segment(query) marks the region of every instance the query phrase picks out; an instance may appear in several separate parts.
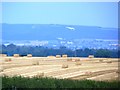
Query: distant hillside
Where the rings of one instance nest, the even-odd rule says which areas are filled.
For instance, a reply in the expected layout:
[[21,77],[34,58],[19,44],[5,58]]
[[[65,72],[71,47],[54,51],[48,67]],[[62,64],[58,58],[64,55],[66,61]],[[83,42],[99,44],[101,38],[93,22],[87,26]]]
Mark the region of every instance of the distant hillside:
[[118,37],[118,30],[115,28],[104,28],[92,26],[88,26],[72,25],[67,25],[51,24],[2,24],[2,36],[3,34],[2,39],[5,40],[53,40],[58,38],[73,39],[117,39]]

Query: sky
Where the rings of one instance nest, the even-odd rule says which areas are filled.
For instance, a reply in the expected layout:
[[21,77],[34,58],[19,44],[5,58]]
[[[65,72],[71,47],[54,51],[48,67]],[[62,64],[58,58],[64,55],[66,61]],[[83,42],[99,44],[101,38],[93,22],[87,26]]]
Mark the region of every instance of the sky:
[[118,3],[116,2],[3,2],[2,5],[2,21],[0,21],[1,23],[18,24],[59,24],[76,25],[93,26],[108,27],[117,28],[118,26]]

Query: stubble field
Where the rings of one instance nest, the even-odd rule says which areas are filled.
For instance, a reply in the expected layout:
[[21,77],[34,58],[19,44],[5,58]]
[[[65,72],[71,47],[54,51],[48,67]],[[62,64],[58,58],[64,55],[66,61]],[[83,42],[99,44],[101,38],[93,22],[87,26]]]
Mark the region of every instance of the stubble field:
[[117,58],[92,58],[74,57],[59,58],[53,57],[0,57],[0,66],[1,64],[0,71],[0,76],[8,76],[10,77],[15,76],[30,77],[30,78],[35,76],[38,77],[49,77],[61,79],[67,79],[78,80],[82,80],[86,79],[88,80],[105,81],[109,81],[116,80],[120,79],[118,77],[119,69],[118,71],[119,66],[118,63],[119,63]]

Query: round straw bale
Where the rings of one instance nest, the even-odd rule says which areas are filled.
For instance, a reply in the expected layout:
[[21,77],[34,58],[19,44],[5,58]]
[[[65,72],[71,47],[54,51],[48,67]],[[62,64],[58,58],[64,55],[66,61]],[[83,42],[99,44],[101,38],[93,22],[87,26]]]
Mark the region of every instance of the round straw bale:
[[0,54],[0,57],[7,57],[7,54]]
[[11,59],[11,58],[5,58],[5,62],[13,61]]
[[112,61],[107,61],[107,63],[112,63]]
[[75,58],[72,58],[72,61],[75,61]]
[[49,58],[55,58],[55,56],[46,56]]
[[67,58],[67,55],[65,54],[61,56],[64,58]]
[[60,58],[62,56],[60,55],[56,55],[56,58]]
[[117,72],[119,75],[120,71],[120,70],[116,70],[116,74]]
[[89,55],[88,57],[90,58],[94,58],[94,55]]
[[78,58],[75,59],[76,63],[77,62],[81,60]]
[[82,65],[82,63],[80,62],[76,62],[75,65]]
[[32,65],[39,65],[39,62],[38,61],[34,61],[33,60]]
[[99,62],[103,62],[102,58],[100,61],[99,59]]
[[17,54],[12,55],[15,57],[19,57],[21,55]]
[[4,70],[4,68],[2,67],[0,67],[0,72],[3,72]]
[[72,58],[68,58],[67,61],[72,61]]
[[32,54],[27,54],[27,57],[32,57]]
[[84,73],[86,74],[84,75],[91,75],[93,73],[89,71]]
[[68,68],[68,65],[64,64],[63,63],[62,68]]
[[44,76],[44,72],[40,72],[42,73],[36,73],[38,74],[34,76],[36,77],[43,77]]
[[75,58],[71,60],[74,61],[76,62],[81,60],[79,58]]

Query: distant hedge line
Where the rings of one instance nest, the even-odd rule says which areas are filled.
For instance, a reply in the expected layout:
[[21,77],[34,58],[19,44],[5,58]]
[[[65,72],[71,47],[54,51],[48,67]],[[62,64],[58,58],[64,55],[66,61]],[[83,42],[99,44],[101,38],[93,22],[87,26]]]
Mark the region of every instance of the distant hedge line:
[[28,78],[22,77],[8,77],[6,76],[2,78],[2,88],[4,89],[8,88],[6,89],[13,90],[17,90],[19,88],[56,88],[54,89],[66,88],[66,89],[67,90],[67,88],[83,88],[83,89],[86,88],[118,88],[118,81],[114,81],[108,82],[100,81],[84,80],[73,80],[63,79],[47,78],[40,78],[36,77],[30,78],[26,77]]
[[17,46],[13,44],[11,44],[7,46],[3,45],[1,46],[0,44],[0,46],[2,49],[1,53],[6,54],[10,56],[12,56],[14,54],[20,54],[22,56],[26,56],[28,54],[32,54],[34,56],[40,57],[44,57],[52,55],[54,56],[57,55],[61,55],[66,54],[70,57],[76,57],[74,56],[81,57],[87,57],[91,54],[95,56],[96,57],[112,58],[116,58],[120,57],[120,51],[117,49],[111,49],[113,50],[105,49],[90,49],[86,48],[84,49],[80,49],[72,50],[67,48],[63,46],[61,46],[61,47],[57,49],[44,47],[38,46],[35,47],[31,46]]

